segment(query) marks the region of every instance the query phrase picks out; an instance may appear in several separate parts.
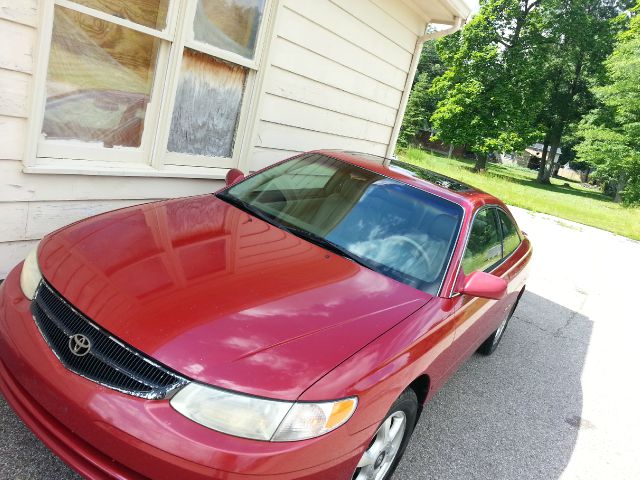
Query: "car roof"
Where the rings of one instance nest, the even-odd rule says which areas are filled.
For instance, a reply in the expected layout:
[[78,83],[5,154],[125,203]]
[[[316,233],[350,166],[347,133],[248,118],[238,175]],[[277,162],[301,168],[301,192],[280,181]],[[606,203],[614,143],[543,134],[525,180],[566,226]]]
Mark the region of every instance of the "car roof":
[[[325,155],[345,161],[408,184],[427,192],[432,193],[450,200],[463,206],[470,210],[476,209],[486,204],[496,204],[504,206],[503,202],[492,195],[467,184],[428,169],[397,160],[371,154],[341,150],[319,150],[312,152]],[[385,165],[385,160],[391,161],[389,165]]]

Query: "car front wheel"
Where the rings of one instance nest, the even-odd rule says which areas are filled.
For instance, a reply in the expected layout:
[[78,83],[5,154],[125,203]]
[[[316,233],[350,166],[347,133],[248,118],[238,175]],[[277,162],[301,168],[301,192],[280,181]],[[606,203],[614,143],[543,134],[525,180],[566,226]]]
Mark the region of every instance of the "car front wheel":
[[387,480],[392,476],[405,450],[415,425],[418,411],[418,402],[415,392],[411,389],[406,389],[394,403],[361,458],[351,480]]
[[509,312],[496,331],[493,332],[478,349],[478,353],[486,356],[491,355],[495,351],[503,336],[509,322],[513,315],[521,297],[524,292],[524,288],[523,287],[517,298]]

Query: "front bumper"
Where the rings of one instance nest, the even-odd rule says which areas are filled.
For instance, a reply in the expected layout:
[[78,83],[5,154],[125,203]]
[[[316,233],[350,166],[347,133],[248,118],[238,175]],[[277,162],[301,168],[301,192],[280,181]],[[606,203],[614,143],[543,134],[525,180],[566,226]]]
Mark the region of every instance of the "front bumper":
[[125,395],[87,380],[67,370],[53,354],[39,332],[30,313],[30,302],[23,296],[19,286],[19,267],[13,270],[0,288],[0,390],[8,402],[25,423],[49,448],[83,476],[90,479],[135,479],[234,480],[263,478],[277,480],[349,480],[360,455],[373,433],[367,429],[352,435],[345,427],[319,438],[302,442],[272,443],[242,439],[218,433],[196,424],[174,411],[167,401],[153,401]]

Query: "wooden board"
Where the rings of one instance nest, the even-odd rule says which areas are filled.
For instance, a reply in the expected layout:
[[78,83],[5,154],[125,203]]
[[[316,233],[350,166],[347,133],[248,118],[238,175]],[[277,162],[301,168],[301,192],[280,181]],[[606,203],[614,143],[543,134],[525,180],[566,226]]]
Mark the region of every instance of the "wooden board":
[[377,103],[359,95],[351,93],[306,77],[273,66],[267,76],[265,83],[266,92],[303,103],[323,108],[330,111],[347,114],[354,117],[359,118],[383,125],[394,127],[397,109]]
[[[367,52],[405,72],[409,70],[413,54],[413,46],[408,50],[386,37],[385,33],[378,32],[373,26],[366,23],[358,13],[354,14],[345,10],[328,0],[312,2],[302,1],[290,3],[289,7],[297,13],[312,21]],[[371,8],[376,8],[372,4]]]
[[[105,212],[141,203],[141,200],[113,200],[109,201],[74,201],[52,202],[28,202],[28,211],[25,231],[23,240],[37,239],[41,238],[48,233],[74,222],[85,218]],[[143,202],[152,201],[150,199]],[[4,205],[0,203],[0,208]]]
[[28,211],[28,204],[25,202],[12,202],[10,203],[0,203],[0,243],[5,242],[25,239],[25,234]]
[[247,73],[245,68],[217,60],[207,55],[186,48],[182,63],[181,74],[176,97],[167,150],[173,152],[227,158],[232,157],[234,143]]
[[0,160],[0,202],[76,200],[98,200],[117,199],[140,200],[186,196],[212,192],[219,188],[220,182],[206,179],[99,176],[55,174],[24,174],[22,161]]
[[277,37],[272,44],[272,63],[280,68],[354,94],[362,96],[374,102],[393,108],[398,108],[402,92],[370,77],[313,52],[283,38]]
[[23,118],[0,116],[0,160],[19,160],[23,159],[27,130],[27,120]]
[[391,16],[386,11],[375,4],[370,0],[331,0],[331,2],[350,14],[355,18],[359,19],[393,42],[405,49],[408,53],[413,54],[415,47],[416,41],[420,33],[413,31]]
[[341,113],[334,112],[318,107],[271,95],[267,93],[264,98],[262,119],[274,123],[350,138],[369,141],[382,144],[388,144],[392,129],[391,127],[370,122]]
[[0,279],[4,279],[11,270],[20,262],[24,259],[31,249],[35,247],[37,241],[20,241],[16,242],[0,243]]
[[37,0],[0,0],[0,18],[8,20],[25,25],[33,27],[37,26]]
[[331,60],[339,64],[399,91],[403,90],[405,84],[408,67],[404,70],[393,65],[386,60],[377,56],[339,36],[322,26],[309,20],[297,13],[284,7],[280,13],[280,19],[278,35],[308,50]]
[[[425,33],[427,23],[427,19],[423,18],[417,7],[413,8],[406,4],[410,3],[414,0],[371,0],[371,2],[377,6],[392,18],[416,35],[421,35]],[[430,0],[434,3],[437,3],[437,0]]]
[[258,141],[257,146],[262,147],[293,151],[305,151],[319,149],[341,149],[359,151],[379,155],[385,155],[387,145],[373,142],[334,135],[315,131],[280,125],[266,121],[260,121],[258,128]]
[[260,147],[254,147],[251,152],[247,170],[245,173],[256,171],[280,161],[293,156],[301,152],[289,150],[284,150]]
[[166,20],[169,2],[169,0],[138,0],[125,2],[121,0],[73,0],[78,3],[89,7],[115,16],[119,18],[126,19],[145,26],[162,30],[166,24]]
[[5,70],[0,70],[0,115],[26,118],[28,115],[28,100],[31,89],[32,78],[30,74],[15,71]]
[[10,21],[2,19],[0,19],[0,32],[2,32],[2,41],[0,41],[0,69],[4,69],[28,73],[33,72],[33,50],[35,42],[36,32],[34,28]]

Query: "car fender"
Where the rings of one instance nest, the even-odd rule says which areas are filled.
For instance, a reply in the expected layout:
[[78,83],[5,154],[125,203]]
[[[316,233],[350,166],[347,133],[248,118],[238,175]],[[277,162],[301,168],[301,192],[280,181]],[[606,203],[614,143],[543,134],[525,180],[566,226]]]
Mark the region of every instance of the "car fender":
[[454,330],[451,316],[453,304],[451,300],[436,297],[417,311],[361,349],[307,389],[300,397],[299,401],[318,401],[356,396],[359,402],[355,415],[346,425],[353,434],[380,422],[396,398],[415,380],[423,375],[428,375],[437,385],[441,383],[440,378],[447,373],[449,349],[454,337]]

